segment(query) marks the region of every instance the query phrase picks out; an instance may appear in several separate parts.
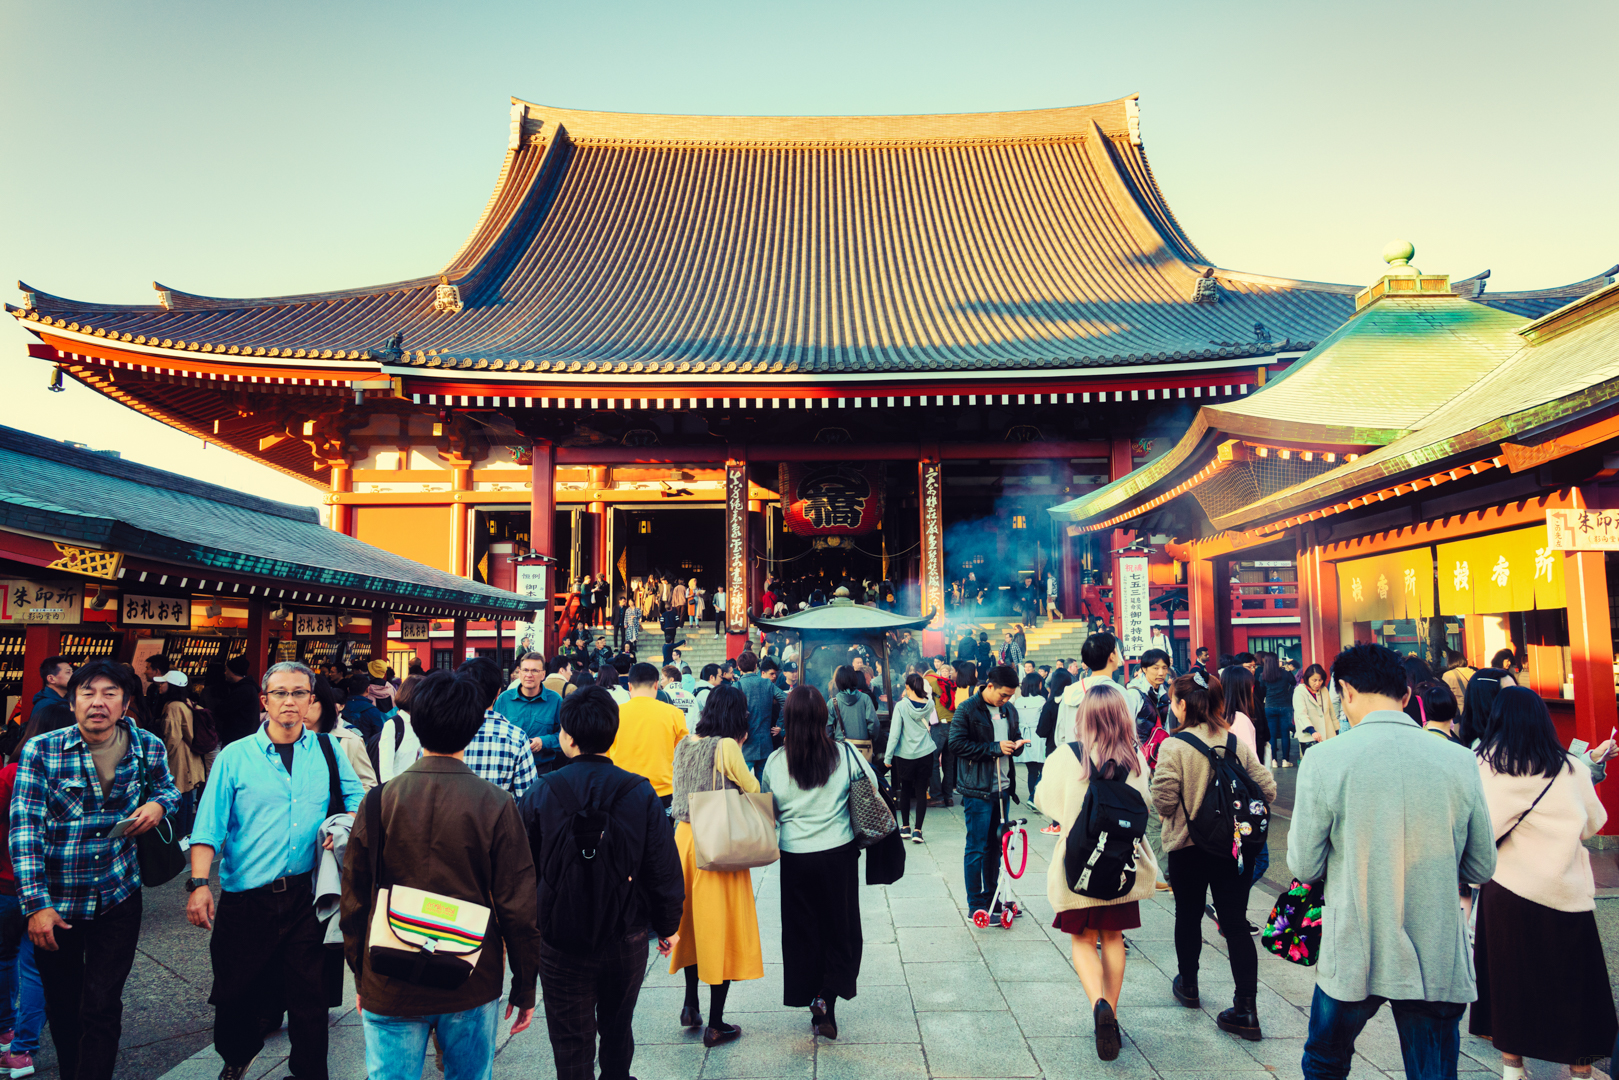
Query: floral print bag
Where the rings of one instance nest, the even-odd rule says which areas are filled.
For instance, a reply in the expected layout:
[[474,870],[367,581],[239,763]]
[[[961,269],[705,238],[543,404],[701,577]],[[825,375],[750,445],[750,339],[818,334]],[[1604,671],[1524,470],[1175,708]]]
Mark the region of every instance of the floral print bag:
[[1305,883],[1294,878],[1289,889],[1280,895],[1260,938],[1263,947],[1285,960],[1307,967],[1316,965],[1320,955],[1325,882]]

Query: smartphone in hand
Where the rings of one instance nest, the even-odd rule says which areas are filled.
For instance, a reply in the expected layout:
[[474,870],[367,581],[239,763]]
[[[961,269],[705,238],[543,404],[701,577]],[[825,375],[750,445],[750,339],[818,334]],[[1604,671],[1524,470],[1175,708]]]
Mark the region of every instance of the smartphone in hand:
[[116,822],[111,828],[108,833],[109,838],[120,838],[127,834],[130,829],[136,824],[137,819],[133,816]]

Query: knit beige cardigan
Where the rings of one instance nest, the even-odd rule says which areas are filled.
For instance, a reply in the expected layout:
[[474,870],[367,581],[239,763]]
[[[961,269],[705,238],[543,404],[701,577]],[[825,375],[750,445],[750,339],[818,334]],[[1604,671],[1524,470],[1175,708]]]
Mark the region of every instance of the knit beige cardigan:
[[[1059,823],[1062,829],[1049,859],[1047,887],[1048,900],[1055,912],[1098,906],[1112,906],[1151,897],[1160,872],[1148,845],[1143,841],[1136,844],[1137,870],[1135,887],[1127,895],[1111,900],[1102,900],[1075,893],[1068,888],[1064,860],[1067,836],[1075,824],[1084,803],[1089,784],[1088,769],[1084,769],[1067,743],[1059,745],[1046,760],[1034,798],[1036,808]],[[1126,781],[1150,804],[1147,764],[1138,751],[1138,772]]]

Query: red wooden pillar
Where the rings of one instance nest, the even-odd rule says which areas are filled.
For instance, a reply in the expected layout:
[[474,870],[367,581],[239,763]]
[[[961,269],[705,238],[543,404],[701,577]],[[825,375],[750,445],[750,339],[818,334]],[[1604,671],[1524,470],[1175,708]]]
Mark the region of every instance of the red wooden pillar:
[[[1572,674],[1574,687],[1575,737],[1594,745],[1604,741],[1619,721],[1613,689],[1612,665],[1614,660],[1604,551],[1564,552],[1564,569]],[[1604,834],[1619,834],[1619,783],[1606,779],[1597,790],[1610,815]]]
[[247,649],[245,654],[251,666],[247,677],[259,685],[270,663],[270,643],[271,621],[269,617],[273,602],[262,599],[248,599]]
[[456,669],[464,662],[467,637],[467,619],[463,617],[456,617],[453,621],[451,668]]
[[748,499],[748,470],[745,447],[730,447],[725,468],[725,551],[725,566],[727,657],[735,658],[746,649],[750,613],[753,602],[750,587],[750,539]]
[[1216,587],[1213,559],[1201,556],[1197,545],[1193,543],[1186,571],[1189,607],[1189,653],[1195,658],[1196,648],[1205,647],[1211,651],[1210,666],[1216,664],[1220,653],[1219,630],[1216,607],[1221,601],[1221,593]]
[[44,660],[60,651],[62,633],[59,627],[48,625],[28,625],[25,630],[23,666],[21,685],[21,699],[23,703],[25,722],[33,697],[45,686],[40,672],[40,668]]
[[331,462],[330,490],[333,496],[329,518],[329,525],[332,530],[348,535],[353,535],[353,509],[350,505],[335,500],[336,496],[351,493],[353,488],[352,481],[352,465],[347,461],[340,460]]
[[548,657],[554,654],[556,631],[551,612],[551,599],[555,577],[555,447],[549,442],[537,441],[532,450],[531,468],[530,549],[533,554],[549,557],[552,561],[541,564],[543,576],[539,594],[544,604],[539,616],[540,626],[536,636],[540,650]]
[[[386,662],[388,658],[388,633],[392,620],[391,614],[387,612],[373,612],[371,617],[370,638],[372,659],[380,659]],[[402,678],[404,673],[395,672]]]
[[[1328,670],[1338,650],[1330,647],[1327,624],[1322,619],[1319,551],[1306,537],[1301,539],[1296,555],[1296,576],[1298,584],[1303,667],[1319,663]],[[1334,625],[1331,636],[1334,640],[1338,636]]]

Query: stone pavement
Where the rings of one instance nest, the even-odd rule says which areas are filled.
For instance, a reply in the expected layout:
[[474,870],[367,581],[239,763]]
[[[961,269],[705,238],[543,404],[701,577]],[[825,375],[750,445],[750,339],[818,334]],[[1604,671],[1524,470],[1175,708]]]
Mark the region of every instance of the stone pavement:
[[[960,809],[929,811],[925,845],[909,845],[906,876],[893,886],[861,888],[865,949],[857,999],[838,1007],[840,1039],[828,1042],[811,1034],[806,1010],[781,1006],[779,876],[775,866],[754,874],[767,974],[762,980],[733,985],[725,1016],[745,1032],[737,1042],[705,1051],[698,1034],[678,1027],[684,982],[653,955],[635,1019],[635,1075],[641,1080],[697,1080],[701,1078],[800,1078],[804,1080],[921,1080],[925,1078],[1162,1077],[1166,1080],[1271,1080],[1298,1076],[1314,978],[1310,970],[1285,963],[1261,949],[1259,1008],[1265,1040],[1250,1044],[1216,1029],[1213,1015],[1230,1003],[1232,980],[1213,923],[1205,919],[1200,1012],[1177,1006],[1169,990],[1175,967],[1172,902],[1164,895],[1142,904],[1142,926],[1133,932],[1119,1015],[1125,1038],[1121,1056],[1110,1064],[1096,1060],[1089,1007],[1069,963],[1069,938],[1053,930],[1045,893],[1046,861],[1058,838],[1037,833],[1044,820],[1030,812],[1031,860],[1015,891],[1028,913],[1009,930],[973,928],[965,908],[961,866],[964,830]],[[527,1033],[502,1039],[495,1077],[547,1078],[556,1075],[541,1015]],[[1352,1076],[1404,1080],[1397,1035],[1385,1008],[1360,1038]],[[353,1009],[332,1013],[331,1080],[360,1080],[366,1075],[361,1027]],[[1499,1059],[1489,1044],[1464,1034],[1461,1078],[1499,1076]],[[209,1046],[166,1073],[164,1080],[215,1080],[221,1063]],[[285,1077],[286,1036],[278,1033],[255,1064],[247,1080]],[[1275,884],[1254,891],[1249,917],[1261,924],[1273,902]],[[1538,1080],[1568,1075],[1564,1068],[1531,1061],[1529,1074]],[[1280,850],[1270,877],[1287,880]]]

